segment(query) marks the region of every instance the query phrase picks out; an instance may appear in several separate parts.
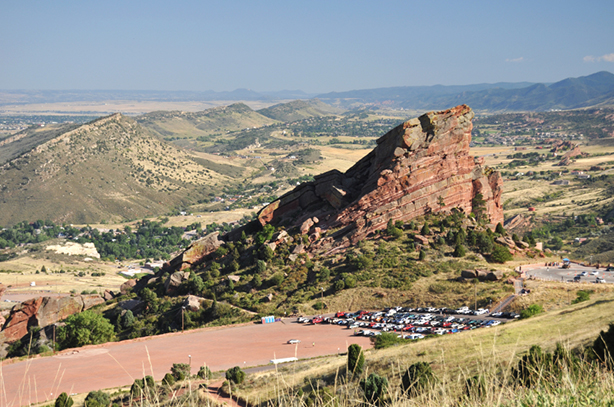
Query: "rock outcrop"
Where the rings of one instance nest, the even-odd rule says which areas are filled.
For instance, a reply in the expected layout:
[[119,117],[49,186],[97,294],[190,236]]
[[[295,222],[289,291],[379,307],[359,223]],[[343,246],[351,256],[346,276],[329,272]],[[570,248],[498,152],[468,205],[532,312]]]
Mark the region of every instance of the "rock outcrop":
[[388,221],[406,221],[430,213],[443,212],[458,208],[466,213],[477,211],[473,206],[480,200],[473,199],[481,193],[480,208],[492,224],[503,223],[503,212],[501,203],[502,179],[499,173],[483,166],[483,160],[469,155],[469,145],[471,138],[473,111],[464,104],[448,110],[428,113],[418,118],[407,121],[378,139],[376,148],[344,173],[335,170],[316,176],[315,181],[302,184],[261,210],[258,216],[259,225],[272,224],[276,226],[297,227],[305,235],[317,224],[323,236],[327,230],[336,229],[332,239],[326,241],[327,248],[322,241],[313,243],[311,249],[327,249],[332,252],[354,244],[376,230],[384,229]]
[[96,305],[103,303],[105,301],[98,295],[81,295],[72,297],[41,297],[29,300],[14,306],[0,334],[0,343],[4,342],[9,343],[16,341],[28,333],[29,327],[38,327],[42,328],[55,323],[71,315],[88,309]]
[[205,236],[193,243],[183,252],[172,260],[166,269],[182,270],[199,264],[200,261],[206,256],[212,253],[224,243],[218,239],[219,232],[215,232]]

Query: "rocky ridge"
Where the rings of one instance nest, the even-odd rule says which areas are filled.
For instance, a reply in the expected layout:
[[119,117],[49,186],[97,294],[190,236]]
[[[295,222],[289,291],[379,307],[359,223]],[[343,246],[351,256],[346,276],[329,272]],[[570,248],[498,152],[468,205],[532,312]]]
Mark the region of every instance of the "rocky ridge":
[[[325,248],[336,251],[354,244],[374,232],[385,228],[388,221],[407,221],[430,213],[447,212],[456,207],[468,214],[476,210],[476,196],[481,195],[484,214],[493,225],[503,222],[503,209],[501,203],[502,179],[499,173],[483,166],[483,160],[469,155],[469,145],[471,138],[473,111],[465,104],[439,112],[431,112],[405,122],[378,139],[378,146],[346,172],[331,171],[315,177],[315,181],[302,184],[266,207],[257,216],[261,226],[268,224],[289,228],[299,226],[303,234],[310,234],[311,249]],[[320,239],[326,232],[335,230],[326,237]]]
[[484,166],[483,159],[469,156],[473,111],[465,104],[444,111],[428,113],[399,125],[378,139],[376,148],[344,173],[335,170],[316,176],[314,181],[301,184],[260,211],[254,222],[218,238],[217,234],[207,236],[196,242],[165,266],[161,271],[182,270],[200,264],[224,242],[237,240],[243,231],[253,232],[269,224],[289,230],[293,229],[308,237],[307,241],[296,246],[292,254],[320,252],[327,255],[340,252],[375,232],[386,228],[388,221],[407,221],[430,213],[449,212],[457,208],[467,214],[480,212],[493,229],[497,223],[503,223],[503,210],[501,202],[502,180],[500,174]]

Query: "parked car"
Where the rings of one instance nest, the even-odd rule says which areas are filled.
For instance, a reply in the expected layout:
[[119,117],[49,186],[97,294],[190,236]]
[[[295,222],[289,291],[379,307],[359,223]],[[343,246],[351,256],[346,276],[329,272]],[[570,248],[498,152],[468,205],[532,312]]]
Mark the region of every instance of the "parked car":
[[596,277],[595,283],[606,283],[605,279],[598,277]]
[[291,339],[286,343],[291,344],[297,344],[301,342],[299,339]]

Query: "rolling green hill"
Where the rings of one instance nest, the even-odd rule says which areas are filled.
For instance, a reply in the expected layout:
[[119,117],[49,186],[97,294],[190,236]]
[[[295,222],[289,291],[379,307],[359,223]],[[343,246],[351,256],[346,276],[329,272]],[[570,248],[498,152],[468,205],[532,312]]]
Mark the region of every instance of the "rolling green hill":
[[304,119],[312,117],[335,115],[342,113],[342,109],[335,108],[322,102],[318,99],[314,99],[310,100],[297,100],[290,102],[276,105],[256,111],[259,113],[269,118],[283,122],[290,122]]
[[243,103],[237,103],[229,106],[218,107],[199,112],[160,111],[150,113],[137,117],[136,121],[144,127],[149,129],[159,137],[169,140],[174,140],[178,138],[196,139],[198,137],[205,137],[215,134],[222,134],[228,132],[275,123],[274,119],[259,114]]

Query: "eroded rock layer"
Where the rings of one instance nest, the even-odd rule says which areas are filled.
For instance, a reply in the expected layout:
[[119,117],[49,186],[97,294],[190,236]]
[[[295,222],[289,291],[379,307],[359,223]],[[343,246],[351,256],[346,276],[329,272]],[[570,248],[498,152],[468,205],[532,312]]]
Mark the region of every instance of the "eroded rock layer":
[[98,295],[77,295],[79,296],[55,297],[40,297],[28,300],[14,306],[0,333],[0,343],[6,342],[11,343],[21,338],[28,333],[29,327],[37,327],[41,328],[55,323],[73,314],[81,312],[105,301]]
[[331,171],[315,177],[315,181],[302,184],[266,207],[259,214],[258,220],[263,227],[267,223],[289,227],[305,225],[310,219],[317,218],[318,236],[332,229],[338,230],[333,235],[314,242],[314,246],[346,247],[357,242],[376,230],[385,228],[389,219],[407,221],[422,215],[459,208],[468,214],[473,211],[474,198],[480,193],[483,200],[484,212],[492,224],[503,222],[503,212],[501,203],[502,181],[500,174],[483,166],[483,160],[468,155],[471,138],[473,111],[465,104],[444,111],[427,113],[418,118],[405,122],[378,139],[376,148],[346,172]]

